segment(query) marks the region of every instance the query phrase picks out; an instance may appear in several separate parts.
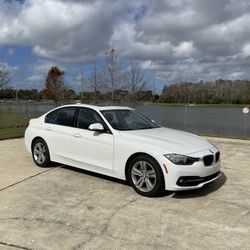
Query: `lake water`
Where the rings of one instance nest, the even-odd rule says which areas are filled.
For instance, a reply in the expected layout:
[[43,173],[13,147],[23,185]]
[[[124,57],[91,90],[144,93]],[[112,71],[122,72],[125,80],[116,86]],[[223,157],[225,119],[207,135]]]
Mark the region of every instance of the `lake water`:
[[160,125],[172,128],[198,133],[206,134],[210,135],[229,136],[235,137],[250,138],[250,113],[246,114],[248,115],[243,114],[241,107],[219,107],[185,106],[151,105],[143,105],[136,107],[138,110],[148,116]]

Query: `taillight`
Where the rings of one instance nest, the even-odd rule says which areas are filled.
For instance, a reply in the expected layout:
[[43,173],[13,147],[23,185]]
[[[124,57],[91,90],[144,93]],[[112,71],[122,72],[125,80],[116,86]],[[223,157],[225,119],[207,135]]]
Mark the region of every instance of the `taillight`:
[[29,123],[25,125],[25,129],[27,129],[29,125]]

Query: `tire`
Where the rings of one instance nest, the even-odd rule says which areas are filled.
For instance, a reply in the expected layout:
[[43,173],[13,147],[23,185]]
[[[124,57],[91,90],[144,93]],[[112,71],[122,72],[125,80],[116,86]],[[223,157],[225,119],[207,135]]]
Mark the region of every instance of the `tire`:
[[34,161],[37,166],[42,167],[47,167],[52,166],[52,164],[50,160],[50,156],[48,147],[46,143],[43,139],[36,139],[32,144],[32,156]]
[[164,181],[164,177],[160,166],[157,161],[153,158],[147,155],[140,155],[136,157],[135,157],[129,164],[127,177],[129,182],[135,191],[141,195],[149,197],[155,197],[160,195],[164,190],[165,185]]

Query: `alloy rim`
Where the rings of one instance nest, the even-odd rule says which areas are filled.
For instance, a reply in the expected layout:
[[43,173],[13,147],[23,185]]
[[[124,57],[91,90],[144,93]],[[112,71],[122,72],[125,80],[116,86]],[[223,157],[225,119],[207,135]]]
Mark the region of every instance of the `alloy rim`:
[[133,165],[131,173],[132,180],[137,189],[143,192],[149,192],[154,189],[156,182],[157,179],[155,171],[151,164],[145,161],[138,161]]
[[46,158],[45,154],[46,150],[45,145],[44,147],[43,143],[39,142],[35,144],[34,149],[34,153],[33,151],[35,161],[40,164],[43,164],[44,163]]

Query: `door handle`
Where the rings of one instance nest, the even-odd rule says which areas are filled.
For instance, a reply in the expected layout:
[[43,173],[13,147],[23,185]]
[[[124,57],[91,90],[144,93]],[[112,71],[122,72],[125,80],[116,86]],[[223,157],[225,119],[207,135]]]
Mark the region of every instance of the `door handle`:
[[47,131],[51,131],[53,129],[51,127],[47,127],[45,128]]
[[76,133],[72,136],[79,138],[81,137],[81,134],[80,133]]

